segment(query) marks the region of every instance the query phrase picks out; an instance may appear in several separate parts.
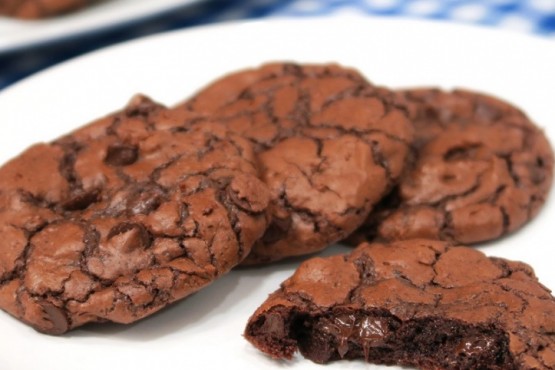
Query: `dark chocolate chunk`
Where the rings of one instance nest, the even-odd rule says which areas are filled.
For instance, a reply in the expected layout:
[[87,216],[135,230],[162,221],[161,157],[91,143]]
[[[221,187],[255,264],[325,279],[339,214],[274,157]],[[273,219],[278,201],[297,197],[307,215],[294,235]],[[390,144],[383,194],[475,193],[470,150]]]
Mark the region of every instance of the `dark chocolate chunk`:
[[108,148],[105,160],[106,163],[115,166],[123,166],[133,164],[137,160],[138,154],[138,147],[133,145],[115,144]]

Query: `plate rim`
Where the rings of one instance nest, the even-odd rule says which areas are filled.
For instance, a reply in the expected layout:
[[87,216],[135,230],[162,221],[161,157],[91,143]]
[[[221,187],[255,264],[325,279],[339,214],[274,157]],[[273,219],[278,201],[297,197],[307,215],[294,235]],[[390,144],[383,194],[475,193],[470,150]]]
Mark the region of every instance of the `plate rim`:
[[[176,35],[203,32],[216,32],[221,29],[240,27],[277,27],[281,24],[286,25],[290,23],[310,23],[354,21],[359,22],[369,20],[370,22],[411,24],[417,26],[433,25],[441,28],[456,29],[466,32],[478,32],[495,37],[504,38],[508,37],[520,39],[524,41],[555,47],[555,40],[545,36],[479,24],[452,21],[443,19],[431,19],[400,16],[394,17],[352,14],[342,14],[338,15],[331,15],[307,17],[274,16],[267,18],[227,20],[221,22],[204,24],[179,29],[169,30],[122,41],[89,51],[47,67],[9,85],[5,88],[0,90],[0,97],[4,92],[9,91],[30,80],[57,69],[103,53],[110,53],[113,49],[126,48],[131,48],[143,43],[149,43],[159,38],[180,37]],[[192,2],[205,0],[188,0]],[[0,46],[0,56],[2,51]]]
[[[158,8],[149,7],[152,12],[142,11],[130,17],[121,16],[107,19],[100,14],[100,17],[105,19],[99,19],[85,26],[76,26],[74,22],[88,9],[78,10],[77,12],[60,16],[59,20],[63,26],[64,23],[72,26],[70,32],[60,31],[53,31],[42,37],[40,27],[29,37],[15,41],[10,41],[9,37],[6,38],[0,37],[0,56],[14,53],[23,52],[30,47],[42,48],[47,46],[70,41],[83,36],[93,36],[102,34],[109,31],[130,26],[145,21],[149,20],[170,12],[175,8],[192,6],[205,0],[179,0]],[[5,22],[4,27],[8,28],[5,33],[20,31],[20,27],[26,27],[26,29],[36,28],[43,21],[50,22],[57,18],[51,18],[44,20],[22,20],[4,16],[0,16],[0,24]],[[125,8],[119,8],[118,13],[120,15]],[[9,29],[11,23],[16,27]],[[157,0],[152,0],[153,5],[157,3]]]

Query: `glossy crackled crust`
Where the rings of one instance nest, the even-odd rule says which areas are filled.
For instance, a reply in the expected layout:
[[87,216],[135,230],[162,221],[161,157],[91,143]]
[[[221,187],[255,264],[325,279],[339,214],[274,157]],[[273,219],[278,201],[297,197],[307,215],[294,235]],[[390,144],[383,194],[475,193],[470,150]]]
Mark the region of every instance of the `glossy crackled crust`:
[[13,17],[28,19],[46,18],[70,12],[100,1],[102,0],[2,0],[0,3],[0,15],[4,14]]
[[129,323],[144,317],[194,292],[228,271],[242,260],[267,227],[268,190],[258,178],[251,145],[243,139],[230,134],[220,126],[205,126],[201,129],[184,132],[158,129],[153,117],[163,115],[168,122],[174,119],[164,108],[143,97],[137,97],[125,110],[95,122],[49,144],[36,144],[0,168],[0,307],[40,331],[58,334],[89,322],[106,321]]
[[457,243],[475,243],[500,237],[518,229],[536,215],[545,201],[552,183],[554,159],[552,149],[544,134],[520,110],[505,102],[489,96],[468,91],[458,90],[447,92],[436,89],[418,89],[397,92],[409,108],[415,126],[414,161],[392,192],[376,206],[376,210],[347,241],[354,245],[365,240],[399,240],[420,237],[445,240]]
[[412,240],[385,244],[362,244],[349,255],[309,259],[263,303],[250,319],[245,331],[245,337],[261,350],[276,358],[290,358],[298,348],[304,356],[321,363],[340,359],[365,358],[370,362],[431,368],[462,369],[553,369],[555,365],[555,300],[548,289],[540,284],[529,266],[523,263],[488,257],[476,250],[464,247],[452,247],[443,241]]
[[373,206],[393,186],[403,169],[413,137],[413,129],[404,110],[398,107],[395,96],[386,90],[375,88],[356,71],[336,65],[299,65],[291,63],[277,63],[235,73],[216,81],[175,109],[191,115],[205,114],[205,119],[196,118],[193,122],[218,121],[251,141],[255,146],[262,169],[262,178],[271,190],[274,203],[272,211],[273,221],[265,235],[247,259],[246,263],[266,263],[286,257],[315,252],[351,233],[364,219]]

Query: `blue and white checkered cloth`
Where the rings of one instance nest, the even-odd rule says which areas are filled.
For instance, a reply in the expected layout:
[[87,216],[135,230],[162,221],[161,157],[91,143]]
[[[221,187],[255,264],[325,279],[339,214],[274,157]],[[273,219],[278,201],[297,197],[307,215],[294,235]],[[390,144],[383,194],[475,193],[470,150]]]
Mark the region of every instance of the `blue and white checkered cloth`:
[[0,90],[21,79],[45,68],[81,54],[112,44],[155,33],[224,21],[273,17],[295,17],[328,16],[346,13],[350,14],[415,17],[469,23],[510,29],[555,38],[555,0],[207,0],[147,19],[115,26],[70,40],[51,42],[47,45],[37,45],[20,50],[0,54]]

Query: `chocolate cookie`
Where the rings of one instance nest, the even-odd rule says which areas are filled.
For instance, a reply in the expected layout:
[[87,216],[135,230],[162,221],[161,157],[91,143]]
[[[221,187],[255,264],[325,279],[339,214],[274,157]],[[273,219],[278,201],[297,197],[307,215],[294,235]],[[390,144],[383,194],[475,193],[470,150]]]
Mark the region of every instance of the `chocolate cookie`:
[[100,0],[2,0],[0,3],[0,15],[5,15],[13,17],[29,19],[45,18],[58,15],[79,9],[98,1]]
[[554,159],[552,150],[543,132],[534,125],[523,112],[508,103],[489,96],[473,92],[458,90],[447,92],[435,89],[418,89],[399,92],[399,96],[405,100],[415,125],[414,163],[402,178],[399,185],[376,208],[362,227],[347,240],[354,245],[365,240],[395,240],[417,238],[428,238],[445,240],[457,243],[475,243],[498,238],[519,228],[536,215],[544,202],[552,183]]
[[228,75],[210,85],[176,109],[187,115],[198,115],[187,124],[214,121],[223,123],[232,130],[253,142],[262,168],[262,178],[271,190],[273,202],[272,223],[245,263],[266,263],[287,257],[311,253],[345,237],[363,222],[370,210],[394,184],[402,171],[408,154],[413,130],[404,110],[397,107],[394,97],[387,90],[375,88],[354,70],[335,65],[304,65],[277,63]]
[[58,334],[87,323],[106,321],[129,323],[142,318],[200,289],[235,266],[249,253],[254,241],[261,237],[268,224],[269,191],[258,178],[252,147],[247,141],[217,126],[207,125],[184,132],[172,132],[156,129],[152,119],[166,110],[143,97],[137,97],[125,110],[93,123],[51,143],[34,145],[0,168],[0,308],[42,332]]
[[318,363],[344,359],[364,359],[369,362],[391,365],[395,364],[426,369],[555,369],[555,299],[547,288],[540,284],[529,266],[523,263],[488,257],[473,248],[448,246],[447,242],[420,239],[384,244],[362,244],[349,255],[310,259],[302,264],[292,277],[285,281],[251,317],[246,328],[245,337],[262,351],[275,358],[290,359],[297,349],[306,357]]

